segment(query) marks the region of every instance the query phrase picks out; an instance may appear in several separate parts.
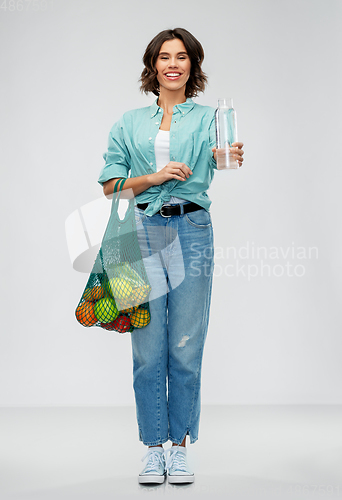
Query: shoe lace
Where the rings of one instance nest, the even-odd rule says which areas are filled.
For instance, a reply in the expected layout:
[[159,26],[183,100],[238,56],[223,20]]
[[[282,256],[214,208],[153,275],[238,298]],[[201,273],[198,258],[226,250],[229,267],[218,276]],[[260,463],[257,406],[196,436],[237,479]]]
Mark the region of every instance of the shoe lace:
[[[164,452],[166,459],[166,468],[171,468],[171,466],[174,466],[175,470],[185,471],[187,470],[186,457],[184,453],[180,452],[179,451],[179,447],[174,446],[168,449]],[[170,452],[170,455],[167,459],[167,453]]]
[[147,452],[141,460],[144,461],[148,455],[148,461],[145,468],[145,472],[148,472],[156,470],[160,465],[164,466],[164,460],[163,462],[165,452],[162,453],[155,450],[148,450]]

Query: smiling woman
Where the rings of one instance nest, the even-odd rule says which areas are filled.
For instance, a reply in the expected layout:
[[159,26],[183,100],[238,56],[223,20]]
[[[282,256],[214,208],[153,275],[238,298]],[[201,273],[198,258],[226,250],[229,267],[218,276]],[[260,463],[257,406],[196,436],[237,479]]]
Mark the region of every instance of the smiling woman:
[[[154,94],[158,97],[151,106],[128,111],[115,123],[109,134],[108,151],[104,156],[106,163],[102,170],[98,181],[103,187],[105,196],[112,194],[118,178],[124,178],[123,191],[133,191],[136,201],[136,232],[152,292],[150,300],[151,322],[146,326],[131,333],[133,361],[133,383],[140,440],[149,448],[144,458],[149,458],[139,477],[139,483],[162,483],[167,475],[170,483],[190,483],[194,481],[194,473],[189,469],[186,459],[186,435],[190,437],[190,445],[198,440],[201,399],[200,393],[202,357],[208,326],[214,264],[213,229],[209,210],[211,202],[207,193],[216,168],[215,147],[215,108],[196,104],[191,98],[204,91],[207,79],[201,68],[204,52],[200,42],[184,28],[161,31],[149,42],[143,57],[144,68],[141,74],[141,91]],[[242,163],[242,143],[236,143],[237,156]],[[164,452],[162,444],[172,440],[172,447]]]

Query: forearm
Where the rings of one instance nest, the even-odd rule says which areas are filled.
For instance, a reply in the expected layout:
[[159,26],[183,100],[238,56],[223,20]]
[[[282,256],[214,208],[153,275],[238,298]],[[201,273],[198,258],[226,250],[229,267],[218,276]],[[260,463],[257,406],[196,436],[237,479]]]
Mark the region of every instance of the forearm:
[[[185,181],[192,173],[191,169],[183,163],[172,161],[170,161],[166,166],[157,172],[150,174],[126,179],[122,191],[129,190],[127,194],[123,193],[123,197],[130,197],[131,191],[135,197],[152,186],[157,185],[176,179],[176,180]],[[103,191],[106,196],[112,196],[118,178],[109,180],[103,184]],[[120,184],[120,182],[116,188],[116,192]]]
[[[155,185],[153,174],[145,175],[126,179],[124,183],[123,190],[132,189],[134,196],[135,196],[146,190],[151,186]],[[106,196],[113,194],[114,188],[118,178],[108,180],[108,181],[103,184],[103,191]]]

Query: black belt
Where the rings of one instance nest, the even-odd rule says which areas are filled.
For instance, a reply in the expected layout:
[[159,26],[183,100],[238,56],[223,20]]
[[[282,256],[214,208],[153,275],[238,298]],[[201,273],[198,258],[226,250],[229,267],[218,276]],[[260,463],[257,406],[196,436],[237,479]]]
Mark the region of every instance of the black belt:
[[[165,217],[169,217],[177,215],[181,215],[181,206],[182,205],[178,204],[173,206],[169,205],[163,205],[159,211],[155,213],[159,214]],[[184,214],[187,213],[203,209],[204,208],[199,205],[195,203],[191,202],[189,203],[183,204]],[[147,209],[148,203],[143,203],[145,204],[139,204],[135,205],[140,209],[143,210]]]

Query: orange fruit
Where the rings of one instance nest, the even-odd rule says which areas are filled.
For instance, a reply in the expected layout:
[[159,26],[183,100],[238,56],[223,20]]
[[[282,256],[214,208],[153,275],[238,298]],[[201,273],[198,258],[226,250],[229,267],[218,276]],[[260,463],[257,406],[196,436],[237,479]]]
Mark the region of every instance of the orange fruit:
[[131,325],[136,328],[141,328],[149,324],[150,320],[150,314],[148,310],[142,308],[138,308],[131,314],[130,319]]
[[83,325],[84,326],[93,326],[98,321],[94,313],[94,306],[93,302],[87,301],[83,301],[77,308],[75,312],[76,317],[79,323]]
[[87,301],[93,301],[98,300],[103,297],[104,297],[105,293],[105,292],[102,286],[94,286],[94,287],[86,289],[83,296],[83,299]]

